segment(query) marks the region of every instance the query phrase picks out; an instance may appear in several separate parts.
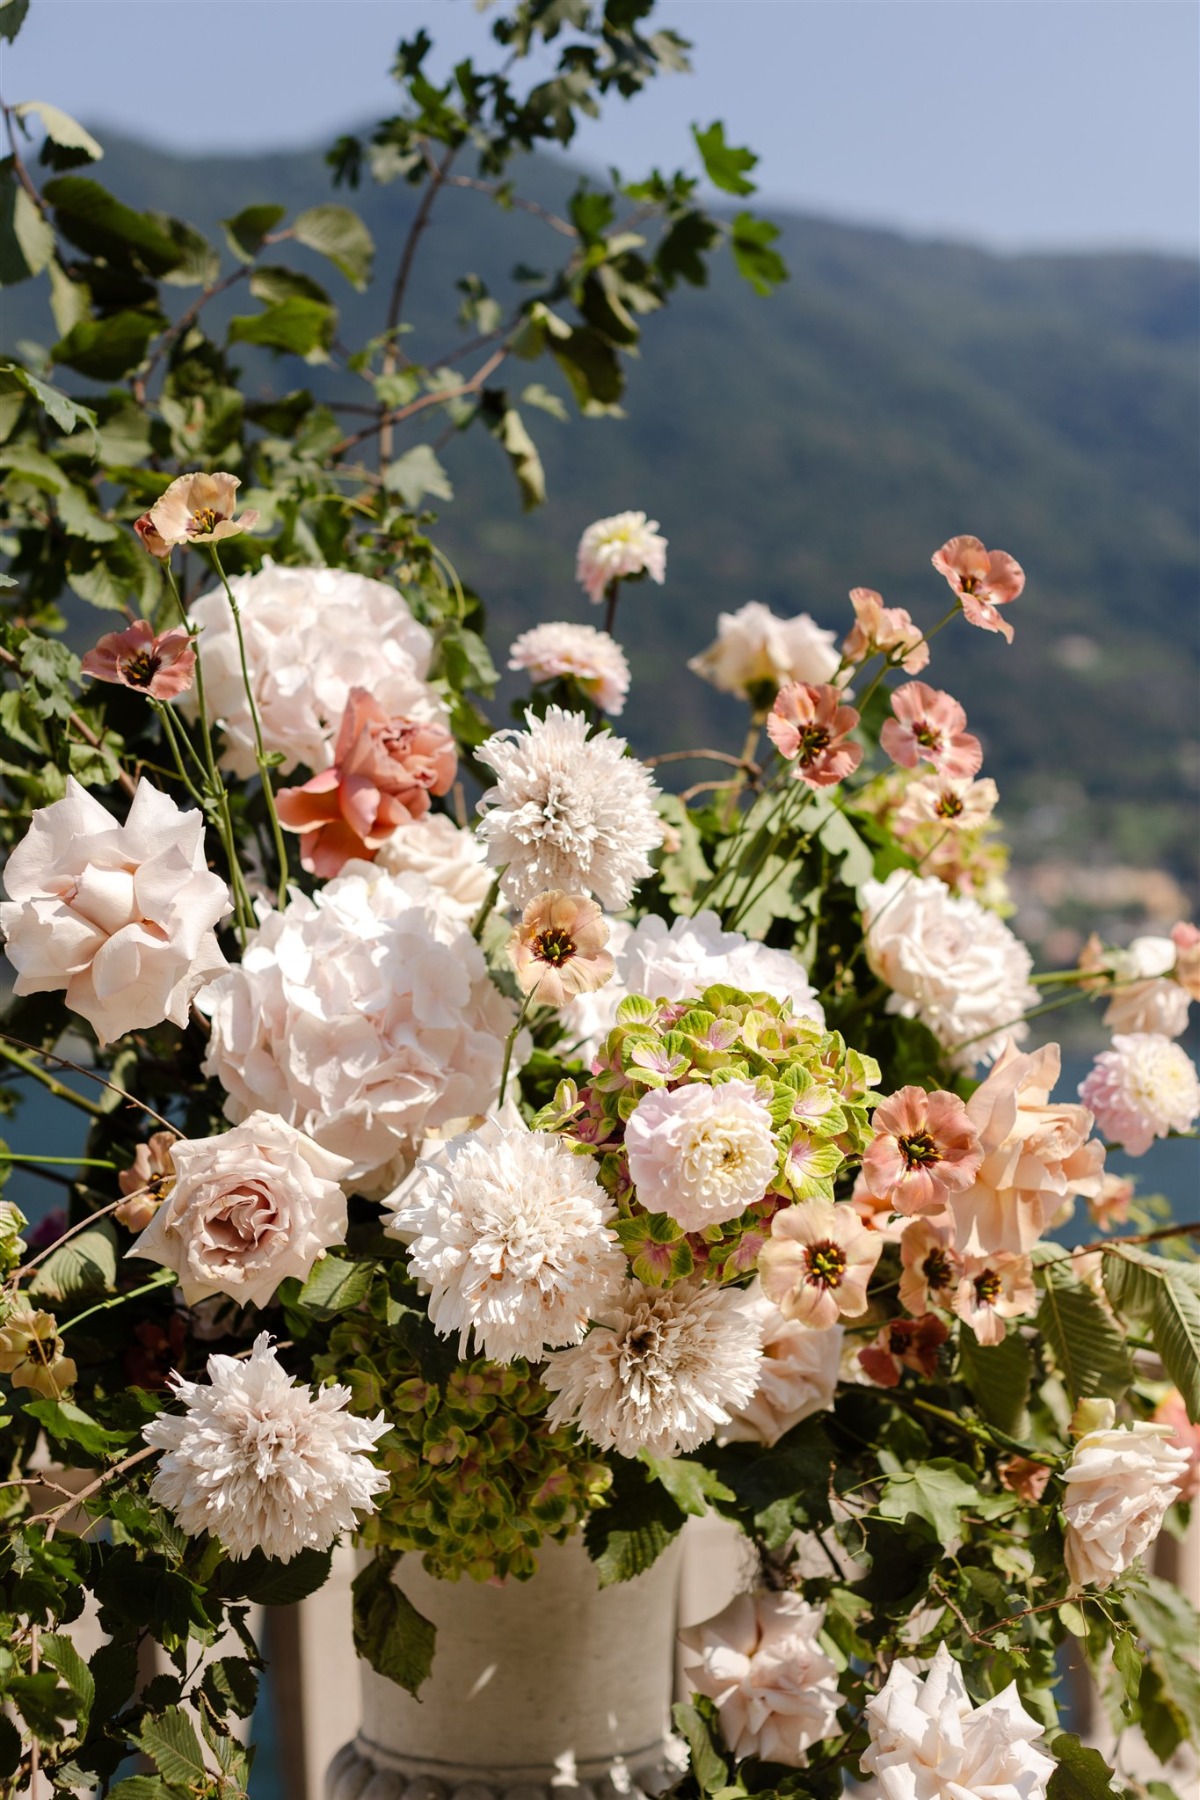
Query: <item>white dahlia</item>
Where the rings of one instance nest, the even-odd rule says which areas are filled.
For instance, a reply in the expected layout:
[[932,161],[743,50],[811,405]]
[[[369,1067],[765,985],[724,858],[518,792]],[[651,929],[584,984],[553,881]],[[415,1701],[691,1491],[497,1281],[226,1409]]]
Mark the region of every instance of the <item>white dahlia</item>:
[[994,1060],[1009,1038],[1022,1041],[1029,1031],[1021,1016],[1037,1003],[1038,995],[1029,980],[1033,962],[1027,949],[997,915],[972,898],[952,894],[940,880],[897,869],[883,883],[867,881],[860,893],[869,965],[892,990],[886,1010],[924,1022],[961,1069]]
[[539,1361],[545,1347],[580,1343],[590,1318],[603,1308],[625,1271],[625,1258],[609,1226],[616,1208],[594,1177],[591,1158],[574,1153],[561,1137],[489,1121],[480,1129],[449,1142],[436,1159],[419,1163],[386,1230],[410,1239],[409,1267],[429,1294],[429,1317],[441,1335],[460,1334],[460,1354],[466,1357],[473,1334],[476,1351],[504,1364],[521,1357]]
[[1182,1047],[1160,1032],[1134,1032],[1114,1035],[1111,1050],[1100,1054],[1078,1091],[1082,1101],[1093,1112],[1098,1130],[1132,1156],[1144,1155],[1156,1138],[1166,1138],[1171,1131],[1187,1132],[1200,1113],[1200,1082],[1194,1065]]
[[630,684],[630,668],[623,649],[608,633],[590,626],[563,622],[546,622],[520,634],[510,647],[509,670],[527,670],[534,682],[543,682],[571,677],[603,712],[614,717],[622,712]]
[[659,1457],[690,1451],[709,1439],[755,1394],[761,1361],[760,1325],[740,1291],[688,1280],[669,1288],[651,1288],[633,1279],[621,1286],[581,1344],[549,1355],[542,1382],[555,1396],[546,1416],[552,1425],[575,1424],[595,1445],[632,1458],[644,1449]]
[[[390,717],[446,723],[445,708],[426,680],[433,648],[432,635],[413,618],[404,597],[387,585],[346,570],[268,565],[256,574],[231,579],[242,621],[248,667],[266,751],[282,753],[281,774],[303,764],[319,773],[332,765],[334,743],[351,688],[364,688]],[[243,778],[255,773],[254,733],[243,680],[233,616],[223,589],[213,589],[189,609],[201,631],[198,646],[209,708],[224,732],[221,764]],[[193,689],[181,703],[188,717],[196,717],[197,697]]]
[[748,1207],[763,1199],[774,1175],[778,1160],[769,1107],[751,1081],[737,1079],[713,1086],[698,1081],[675,1089],[650,1089],[626,1122],[625,1139],[631,1176],[640,1202],[649,1212],[670,1214],[686,1233],[741,1216]]
[[481,798],[479,834],[487,842],[489,864],[505,870],[501,890],[506,901],[521,906],[538,894],[551,890],[592,895],[609,911],[627,907],[637,883],[652,872],[647,853],[663,841],[663,826],[653,804],[659,791],[642,763],[625,755],[626,741],[605,731],[590,735],[586,715],[551,706],[542,720],[527,712],[527,730],[502,729],[480,745],[476,756],[497,775],[497,782]]
[[204,1069],[227,1090],[226,1115],[236,1122],[258,1108],[277,1113],[324,1148],[348,1159],[347,1186],[378,1193],[392,1188],[425,1132],[485,1114],[497,1095],[505,1039],[514,1019],[514,1007],[491,983],[482,953],[461,917],[449,916],[436,890],[416,874],[393,878],[372,865],[354,863],[310,898],[296,893],[283,911],[265,911],[247,944],[241,964],[210,985],[203,1002],[212,1025]]
[[596,521],[583,532],[577,551],[576,577],[593,603],[598,604],[604,599],[605,591],[612,580],[626,580],[648,575],[659,586],[665,581],[667,540],[659,534],[658,521],[648,519],[644,511],[630,511]]
[[193,1537],[206,1532],[218,1538],[233,1559],[245,1559],[256,1550],[284,1562],[305,1549],[326,1550],[342,1531],[355,1528],[357,1515],[375,1511],[374,1496],[387,1489],[387,1478],[369,1461],[369,1452],[390,1427],[381,1412],[373,1421],[355,1417],[346,1411],[351,1389],[335,1385],[312,1392],[286,1375],[265,1332],[258,1337],[248,1360],[214,1354],[207,1362],[208,1385],[172,1375],[173,1392],[184,1404],[183,1414],[162,1413],[143,1429],[146,1443],[164,1451],[151,1486],[151,1496],[172,1513],[181,1529]]
[[670,926],[654,914],[632,925],[620,920],[610,922],[609,950],[615,960],[615,974],[601,990],[579,996],[561,1015],[568,1042],[576,1044],[585,1061],[593,1057],[615,1022],[618,1005],[630,992],[673,1001],[700,995],[710,985],[721,984],[752,992],[766,992],[777,1000],[791,999],[794,1014],[824,1025],[824,1015],[802,965],[791,952],[761,944],[739,932],[723,930],[717,913],[705,910],[694,917],[677,917]]

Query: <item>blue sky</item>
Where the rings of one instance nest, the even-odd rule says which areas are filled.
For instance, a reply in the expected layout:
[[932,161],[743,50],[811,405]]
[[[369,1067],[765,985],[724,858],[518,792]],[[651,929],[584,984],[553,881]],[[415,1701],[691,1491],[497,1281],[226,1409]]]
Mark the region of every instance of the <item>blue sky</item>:
[[[695,41],[695,74],[663,81],[655,95],[620,107],[580,135],[577,155],[631,171],[686,155],[688,123],[723,117],[731,137],[759,150],[764,198],[821,214],[1009,248],[1139,247],[1196,252],[1200,234],[1200,9],[1190,0],[664,0],[660,18]],[[395,109],[386,68],[397,39],[424,23],[436,40],[441,65],[487,45],[489,18],[469,0],[173,0],[35,0],[25,29],[2,61],[4,97],[52,100],[78,116],[175,148],[249,150],[322,144],[339,129]]]

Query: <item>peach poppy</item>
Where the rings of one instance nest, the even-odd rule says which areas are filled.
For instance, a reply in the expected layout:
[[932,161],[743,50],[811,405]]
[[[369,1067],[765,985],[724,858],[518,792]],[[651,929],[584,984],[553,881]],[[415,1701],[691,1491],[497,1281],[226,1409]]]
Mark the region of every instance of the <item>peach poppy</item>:
[[1037,1305],[1031,1258],[1002,1252],[989,1257],[975,1256],[965,1258],[953,1303],[953,1311],[971,1328],[981,1345],[994,1345],[1004,1340],[1007,1319],[1034,1313]]
[[950,1336],[947,1326],[932,1313],[917,1319],[896,1319],[883,1327],[872,1344],[859,1351],[857,1360],[873,1381],[885,1387],[897,1386],[905,1367],[929,1379],[936,1373],[942,1346]]
[[257,523],[259,513],[250,509],[235,518],[236,495],[241,479],[221,471],[213,474],[195,472],[175,479],[148,513],[149,529],[143,531],[141,521],[135,526],[147,548],[157,555],[162,555],[149,541],[149,530],[153,530],[168,550],[174,546],[217,541],[240,533]]
[[882,1101],[873,1114],[874,1136],[864,1155],[862,1170],[867,1187],[880,1198],[887,1198],[895,1210],[907,1214],[931,1214],[943,1212],[949,1195],[970,1187],[983,1160],[979,1136],[962,1100],[945,1090],[928,1093],[918,1086],[906,1086]]
[[856,1317],[866,1311],[868,1283],[881,1254],[885,1241],[880,1233],[866,1229],[852,1204],[809,1200],[784,1209],[772,1218],[771,1236],[759,1255],[759,1272],[763,1290],[787,1319],[797,1319],[816,1328],[834,1325],[842,1315]]
[[850,741],[848,735],[860,721],[858,711],[842,703],[839,689],[827,684],[790,682],[781,687],[766,723],[768,735],[786,760],[794,762],[793,777],[817,789],[837,785],[857,768],[864,754],[861,746]]
[[1014,558],[1004,552],[987,550],[978,538],[967,535],[949,539],[932,557],[933,566],[943,575],[959,598],[963,613],[969,622],[982,629],[1003,634],[1010,644],[1013,639],[1013,628],[996,609],[1014,601],[1024,589],[1026,575]]
[[163,701],[173,700],[193,686],[196,657],[188,632],[181,626],[156,635],[148,620],[139,620],[121,632],[106,633],[82,659],[81,672],[94,679],[126,686]]
[[612,954],[605,948],[610,934],[599,906],[587,897],[552,891],[535,897],[525,907],[522,919],[509,938],[508,953],[523,993],[533,993],[538,1002],[550,1006],[563,1006],[580,994],[596,990],[611,978],[615,966]]
[[899,1290],[900,1301],[907,1311],[917,1317],[923,1316],[934,1306],[950,1311],[962,1270],[962,1261],[954,1247],[953,1223],[919,1217],[906,1226],[900,1241],[902,1272]]
[[906,609],[885,606],[877,591],[859,587],[852,590],[849,595],[857,620],[844,641],[843,656],[848,663],[859,664],[876,652],[885,653],[909,674],[916,674],[929,663],[930,647]]
[[915,680],[896,688],[891,695],[893,717],[883,722],[880,745],[897,764],[912,769],[922,760],[930,763],[941,777],[958,780],[974,777],[982,763],[982,746],[977,738],[966,731],[966,714],[960,703],[947,693]]

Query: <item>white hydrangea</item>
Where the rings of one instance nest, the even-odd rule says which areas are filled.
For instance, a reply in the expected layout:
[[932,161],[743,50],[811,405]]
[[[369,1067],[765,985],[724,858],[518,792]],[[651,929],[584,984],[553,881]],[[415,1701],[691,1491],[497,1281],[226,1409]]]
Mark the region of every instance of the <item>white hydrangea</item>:
[[952,894],[941,881],[897,869],[883,883],[868,881],[860,893],[869,966],[892,990],[886,1010],[922,1021],[950,1054],[953,1064],[965,1069],[994,1060],[1009,1037],[1021,1042],[1029,1031],[1021,1016],[1038,1002],[1037,991],[1029,981],[1033,961],[1028,950],[997,915],[972,898]]
[[448,915],[431,885],[415,873],[393,878],[372,865],[353,863],[311,899],[296,893],[283,911],[265,910],[239,965],[211,985],[203,998],[212,1026],[204,1069],[226,1088],[226,1115],[236,1122],[259,1107],[276,1113],[351,1165],[345,1181],[361,1191],[382,1192],[395,1185],[399,1169],[426,1131],[483,1116],[497,1095],[505,1039],[515,1011],[491,982],[482,953],[462,920]]
[[723,984],[751,992],[765,992],[778,1000],[791,999],[794,1014],[824,1025],[824,1014],[801,964],[790,951],[768,947],[735,930],[725,931],[716,912],[705,910],[692,917],[677,917],[669,927],[659,915],[646,916],[633,926],[621,920],[611,921],[608,948],[615,961],[614,975],[602,989],[579,996],[560,1014],[567,1041],[586,1062],[594,1056],[614,1023],[619,1003],[631,992],[673,1001],[695,996],[711,985]]
[[473,1336],[476,1352],[506,1364],[519,1357],[539,1361],[545,1347],[577,1344],[624,1274],[626,1259],[609,1227],[616,1206],[594,1178],[592,1158],[575,1154],[561,1137],[488,1121],[478,1130],[449,1142],[435,1159],[419,1162],[387,1229],[409,1239],[409,1266],[429,1295],[429,1317],[441,1335],[459,1334],[461,1355],[466,1356]]
[[527,712],[527,730],[504,729],[482,743],[477,758],[496,773],[497,783],[481,797],[479,835],[486,841],[490,865],[505,869],[501,890],[506,902],[522,906],[537,895],[551,890],[590,895],[610,911],[627,907],[637,883],[652,871],[647,853],[663,841],[663,826],[653,804],[659,792],[643,764],[625,755],[626,741],[606,731],[591,734],[586,715],[551,706],[542,720]]
[[789,680],[820,685],[830,682],[841,661],[834,632],[818,626],[807,612],[787,619],[778,617],[763,602],[749,601],[733,613],[719,613],[717,638],[703,653],[689,660],[688,668],[720,691],[748,699],[754,689],[767,685],[779,688]]
[[751,1399],[757,1385],[761,1359],[760,1324],[740,1291],[692,1280],[667,1288],[653,1288],[631,1279],[616,1294],[581,1344],[549,1355],[542,1382],[555,1396],[546,1416],[552,1425],[574,1424],[597,1446],[632,1458],[644,1449],[661,1458],[692,1450],[708,1439]]
[[882,1800],[1043,1800],[1056,1764],[1039,1746],[1044,1727],[1023,1708],[1014,1683],[979,1707],[972,1706],[958,1665],[943,1642],[923,1679],[900,1662],[894,1662],[884,1688],[865,1705],[870,1744],[862,1758],[861,1769],[877,1778]]
[[430,813],[400,828],[380,846],[375,858],[376,866],[392,876],[413,873],[424,877],[439,894],[439,909],[448,917],[472,923],[490,889],[492,875],[487,866],[485,848],[474,833],[458,826],[445,814]]
[[667,540],[659,534],[658,521],[649,519],[643,511],[629,511],[595,521],[583,533],[577,550],[576,577],[595,605],[604,599],[606,589],[613,580],[629,580],[645,575],[661,586],[665,579]]
[[527,670],[535,683],[571,676],[603,713],[616,718],[623,710],[630,683],[630,667],[622,647],[607,633],[589,625],[547,621],[519,635],[510,647],[508,667],[513,671]]
[[[445,708],[426,680],[433,648],[432,635],[414,619],[404,598],[391,587],[350,571],[322,568],[293,568],[269,564],[256,574],[232,578],[231,585],[241,614],[247,659],[266,752],[282,753],[281,773],[288,774],[301,763],[319,773],[331,765],[333,745],[351,687],[365,688],[389,715],[446,723]],[[202,628],[198,644],[210,714],[220,722],[224,735],[221,765],[246,779],[256,768],[253,728],[243,681],[233,617],[223,588],[207,592],[191,608],[192,620]],[[181,702],[187,716],[196,717],[197,695],[194,689]]]
[[265,1332],[258,1337],[248,1360],[215,1354],[207,1361],[208,1385],[172,1375],[173,1391],[185,1408],[181,1414],[162,1413],[143,1429],[146,1443],[164,1451],[149,1491],[190,1537],[208,1533],[218,1538],[233,1559],[245,1559],[256,1550],[284,1562],[306,1549],[325,1550],[362,1515],[375,1511],[375,1496],[387,1489],[387,1478],[369,1461],[369,1452],[390,1427],[381,1411],[373,1421],[355,1417],[345,1411],[352,1392],[345,1386],[324,1387],[315,1394],[286,1375]]
[[1150,1545],[1158,1533],[1167,1509],[1181,1491],[1190,1462],[1189,1451],[1175,1441],[1172,1426],[1141,1421],[1117,1428],[1113,1402],[1091,1402],[1100,1419],[1098,1427],[1079,1438],[1064,1476],[1065,1559],[1073,1590],[1109,1588]]

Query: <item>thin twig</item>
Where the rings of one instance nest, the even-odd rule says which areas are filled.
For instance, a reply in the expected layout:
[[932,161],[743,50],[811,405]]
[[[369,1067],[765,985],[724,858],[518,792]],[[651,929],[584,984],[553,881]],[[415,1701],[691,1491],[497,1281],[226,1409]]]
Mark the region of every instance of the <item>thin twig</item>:
[[[60,1055],[28,1043],[12,1034],[0,1032],[0,1054],[25,1066],[24,1060],[14,1056],[3,1047],[5,1043],[14,1044],[61,1067],[68,1068],[117,1094],[130,1105],[138,1107],[166,1129],[178,1136],[177,1128],[148,1104],[89,1068]],[[60,1096],[72,1099],[85,1110],[92,1112],[97,1116],[105,1116],[102,1108],[86,1100],[61,1084],[54,1085],[63,1088]],[[53,1079],[30,1065],[28,1070],[49,1084]]]
[[387,433],[392,425],[400,423],[429,408],[477,393],[489,376],[506,358],[510,351],[510,345],[505,342],[480,368],[470,379],[457,387],[430,392],[404,406],[386,413],[361,430],[343,439],[331,449],[330,455],[336,457],[378,433],[381,437],[380,453],[383,460],[390,460],[390,446],[387,442]]

